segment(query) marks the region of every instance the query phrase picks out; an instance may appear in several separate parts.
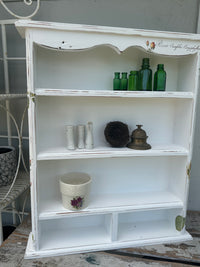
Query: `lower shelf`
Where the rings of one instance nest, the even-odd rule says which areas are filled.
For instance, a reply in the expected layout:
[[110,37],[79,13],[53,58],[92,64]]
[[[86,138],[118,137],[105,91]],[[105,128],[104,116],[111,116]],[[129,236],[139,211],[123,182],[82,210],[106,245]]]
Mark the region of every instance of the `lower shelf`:
[[135,241],[139,240],[152,239],[159,238],[160,236],[165,237],[176,236],[178,235],[176,230],[172,230],[169,226],[169,222],[168,222],[164,220],[161,220],[157,221],[144,222],[128,223],[123,223],[119,224],[119,231],[118,238],[119,242],[122,242],[134,240]]
[[[33,256],[37,257],[42,256],[58,255],[90,251],[112,249],[117,248],[138,246],[151,245],[155,244],[177,242],[191,239],[191,237],[185,230],[183,221],[177,224],[177,217],[184,219],[179,215],[183,213],[183,209],[178,208],[172,209],[159,209],[143,211],[135,211],[107,213],[101,214],[85,215],[77,217],[72,217],[60,218],[49,220],[43,220],[38,222],[38,238],[35,244],[38,249],[37,251],[31,252],[32,241],[29,241],[29,245],[27,249],[27,255],[31,257]],[[181,228],[176,226],[182,224]]]
[[111,241],[110,236],[110,232],[111,214],[106,214],[102,215],[83,216],[79,218],[72,218],[64,219],[49,221],[44,221],[40,223],[40,238],[41,236],[40,245],[40,250],[49,250],[53,248],[57,249],[62,247],[69,248],[92,245],[110,243]]
[[40,208],[40,212],[39,219],[42,220],[68,216],[71,215],[71,216],[85,214],[107,212],[136,210],[160,208],[183,208],[183,202],[174,194],[170,192],[164,191],[153,192],[142,192],[136,193],[136,192],[120,194],[107,194],[91,195],[90,199],[90,203],[88,207],[81,211],[75,213],[72,211],[65,209],[62,204],[61,196],[44,201],[42,201]]
[[185,232],[184,234],[177,236],[173,236],[161,238],[147,239],[134,241],[122,242],[114,242],[105,244],[91,245],[87,245],[83,247],[61,248],[46,250],[40,250],[38,251],[34,250],[34,242],[32,238],[32,233],[30,233],[28,242],[25,254],[25,259],[30,259],[46,257],[55,256],[60,256],[69,254],[82,253],[96,251],[103,251],[107,250],[124,248],[133,247],[139,247],[149,245],[156,245],[170,243],[177,243],[192,240],[192,236],[189,233]]

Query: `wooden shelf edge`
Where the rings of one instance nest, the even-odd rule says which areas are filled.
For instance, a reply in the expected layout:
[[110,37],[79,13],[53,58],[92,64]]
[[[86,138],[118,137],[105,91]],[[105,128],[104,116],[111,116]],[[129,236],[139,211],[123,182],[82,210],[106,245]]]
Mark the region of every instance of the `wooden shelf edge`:
[[135,241],[131,241],[121,242],[117,241],[108,243],[100,244],[93,244],[82,247],[76,246],[78,247],[64,248],[54,248],[46,250],[35,251],[34,248],[34,241],[32,238],[32,233],[30,233],[24,259],[34,259],[40,257],[60,256],[70,254],[78,253],[82,253],[105,250],[116,249],[132,247],[137,247],[149,245],[156,245],[175,242],[179,243],[180,242],[188,241],[192,240],[192,236],[187,232],[183,233],[185,234],[181,234],[178,236],[173,236],[156,238],[139,240]]
[[80,149],[72,150],[68,150],[64,148],[60,148],[60,151],[48,151],[40,152],[37,156],[37,161],[50,160],[75,159],[92,158],[105,158],[126,157],[143,157],[164,156],[187,156],[189,152],[188,151],[187,149],[179,147],[172,146],[167,148],[153,148],[149,150],[133,150],[126,148],[116,149],[110,148],[104,147],[106,148],[95,148],[91,150]]
[[162,92],[148,91],[142,92],[144,91],[125,91],[101,90],[103,91],[97,90],[84,90],[64,89],[36,88],[34,93],[38,96],[73,96],[98,97],[96,96],[105,97],[117,97],[138,98],[177,98],[192,99],[195,95],[191,92],[184,92],[168,91]]
[[58,219],[62,218],[67,217],[67,218],[72,217],[86,216],[96,214],[109,214],[115,212],[115,213],[119,213],[139,211],[155,210],[160,209],[158,210],[165,209],[176,209],[183,208],[183,203],[180,201],[175,201],[173,202],[156,204],[134,205],[117,207],[97,208],[83,209],[85,210],[75,212],[66,209],[65,211],[61,210],[62,211],[52,212],[41,212],[39,216],[39,220],[41,221],[46,220]]

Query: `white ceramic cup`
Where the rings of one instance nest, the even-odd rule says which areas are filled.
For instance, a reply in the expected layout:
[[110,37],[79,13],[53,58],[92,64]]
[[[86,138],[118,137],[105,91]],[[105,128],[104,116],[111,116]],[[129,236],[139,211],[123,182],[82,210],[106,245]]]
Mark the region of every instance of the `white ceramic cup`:
[[62,198],[63,206],[67,209],[75,211],[83,209],[87,207],[88,205],[90,191],[91,183],[91,178],[88,174],[79,172],[73,172],[65,174],[61,177],[59,181],[60,185],[60,189],[62,196]]

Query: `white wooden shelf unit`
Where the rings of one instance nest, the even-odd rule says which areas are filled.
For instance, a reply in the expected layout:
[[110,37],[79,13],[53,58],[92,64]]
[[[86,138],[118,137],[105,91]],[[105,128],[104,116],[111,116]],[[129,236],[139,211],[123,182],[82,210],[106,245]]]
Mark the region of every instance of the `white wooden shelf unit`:
[[[29,106],[29,116],[32,210],[32,228],[25,256],[31,258],[81,252],[182,241],[192,239],[185,229],[184,220],[186,215],[195,112],[198,84],[199,53],[200,35],[184,34],[105,27],[54,23],[21,20],[15,23],[22,36],[26,38]],[[118,92],[112,90],[113,72],[121,71],[139,70],[143,57],[149,57],[151,68],[155,72],[157,64],[164,63],[167,74],[166,92]],[[89,206],[81,211],[73,212],[63,208],[59,188],[59,176],[70,171],[88,172],[92,178],[91,196]],[[147,151],[138,151],[125,148],[112,148],[105,142],[104,129],[107,123],[115,120],[123,121],[129,125],[130,133],[136,128],[136,124],[142,124],[149,137],[147,142],[152,145],[152,149]],[[94,150],[66,150],[64,127],[67,124],[85,124],[91,120],[94,125]],[[150,49],[146,42],[155,42],[155,49]]]

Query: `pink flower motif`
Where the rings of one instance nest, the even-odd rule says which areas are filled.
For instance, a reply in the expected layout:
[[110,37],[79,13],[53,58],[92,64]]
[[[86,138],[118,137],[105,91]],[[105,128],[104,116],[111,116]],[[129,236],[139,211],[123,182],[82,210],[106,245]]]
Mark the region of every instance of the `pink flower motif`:
[[152,48],[150,49],[155,49],[155,45],[156,46],[155,42],[151,42],[150,47]]
[[80,196],[78,196],[76,197],[71,200],[71,204],[74,208],[78,209],[82,207],[84,199],[85,198],[81,198]]

